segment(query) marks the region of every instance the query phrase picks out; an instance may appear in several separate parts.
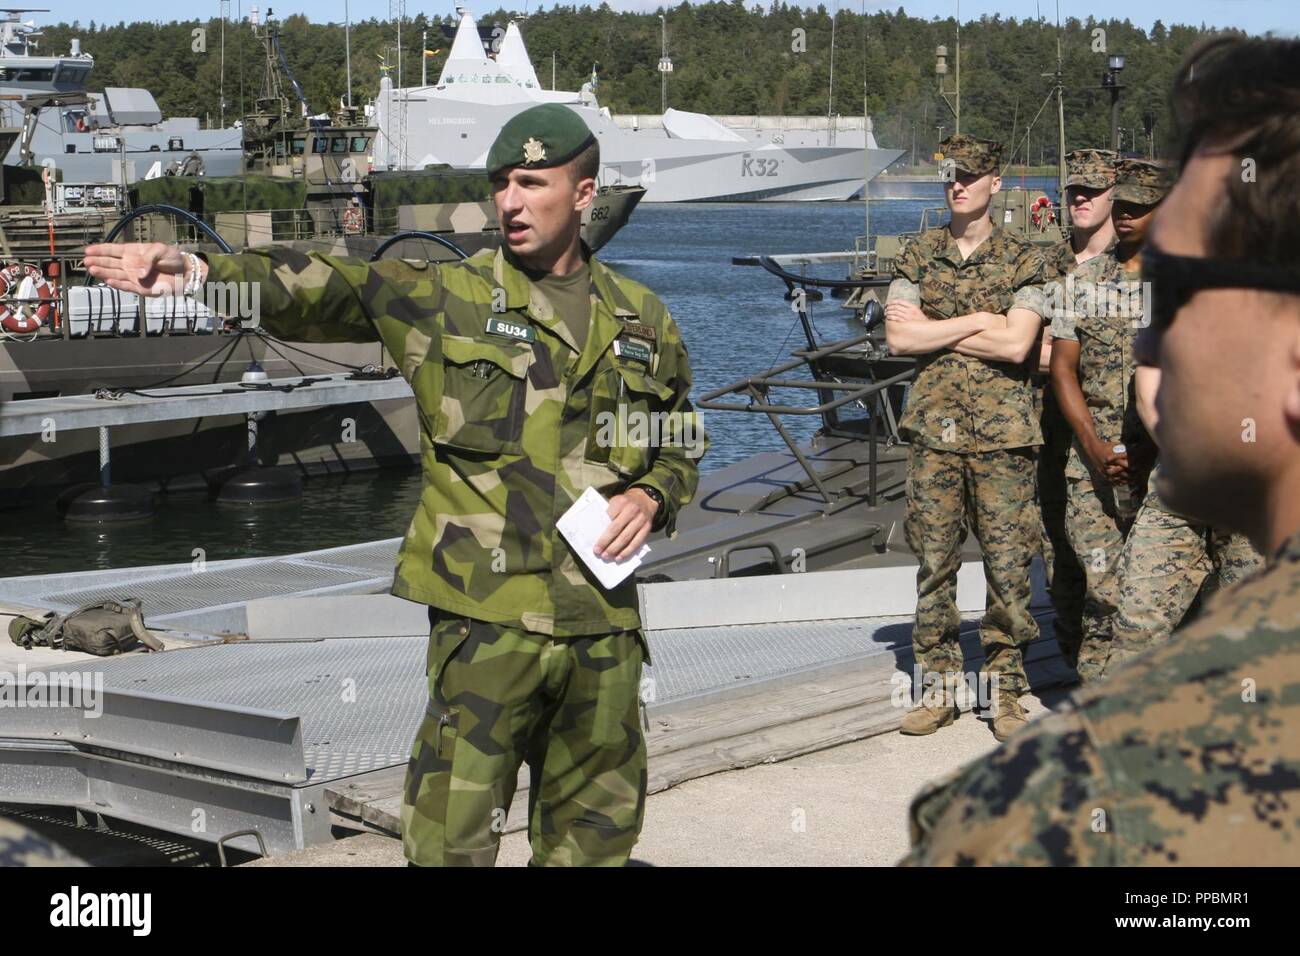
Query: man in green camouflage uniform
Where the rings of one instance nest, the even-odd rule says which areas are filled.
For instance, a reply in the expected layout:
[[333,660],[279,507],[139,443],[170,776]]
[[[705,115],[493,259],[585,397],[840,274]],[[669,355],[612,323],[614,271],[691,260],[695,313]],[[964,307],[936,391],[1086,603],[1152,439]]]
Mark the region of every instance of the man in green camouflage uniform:
[[[671,531],[678,511],[694,495],[704,440],[688,398],[691,378],[686,349],[667,309],[647,288],[608,269],[579,244],[580,213],[594,195],[598,153],[594,137],[574,112],[554,104],[523,111],[504,126],[487,158],[506,245],[453,264],[357,260],[271,248],[206,259],[206,282],[259,282],[262,326],[279,336],[304,341],[382,341],[415,391],[423,448],[424,492],[398,557],[393,594],[431,606],[427,708],[410,757],[402,813],[406,855],[419,865],[492,865],[522,760],[530,764],[529,824],[534,864],[624,864],[641,828],[646,790],[646,752],[637,712],[644,647],[633,578],[606,591],[557,530],[557,521],[589,486],[610,498],[611,525],[597,544],[597,556],[618,561],[634,555],[653,526]],[[87,250],[87,266],[113,286],[157,295],[191,269],[166,247],[96,246]]]
[[[1300,835],[1300,604],[1300,280],[1291,257],[1300,244],[1300,196],[1289,186],[1300,178],[1300,41],[1229,37],[1210,39],[1180,69],[1172,101],[1186,142],[1182,176],[1155,216],[1143,278],[1151,283],[1152,325],[1139,335],[1138,354],[1157,360],[1161,371],[1155,436],[1161,448],[1159,491],[1171,505],[1215,526],[1240,530],[1273,559],[1266,570],[1218,597],[1199,620],[1107,680],[1076,692],[1064,708],[917,798],[912,807],[912,864],[1295,865]],[[1240,421],[1251,416],[1258,421],[1257,443],[1242,442]],[[1255,159],[1259,181],[1242,182],[1242,159]]]
[[968,525],[982,548],[988,603],[979,629],[985,660],[982,673],[994,687],[993,731],[1001,740],[1026,722],[1017,698],[1027,689],[1021,648],[1040,633],[1030,610],[1029,563],[1037,548],[1034,447],[1042,442],[1034,407],[1028,357],[1038,343],[1041,329],[1043,261],[1029,243],[1004,233],[987,218],[990,198],[999,187],[1000,145],[960,134],[944,141],[945,169],[952,172],[944,190],[952,215],[949,225],[921,233],[900,252],[886,306],[886,333],[893,353],[917,355],[917,369],[900,428],[910,442],[905,538],[919,561],[913,647],[923,690],[920,705],[903,717],[903,734],[929,734],[952,722],[959,712],[950,690],[962,683],[962,655],[958,638],[960,618],[955,599],[961,543]]
[[[1039,503],[1042,516],[1043,553],[1055,616],[1053,631],[1062,655],[1072,668],[1076,666],[1082,639],[1082,620],[1087,587],[1085,574],[1068,536],[1066,520],[1068,498],[1067,467],[1074,436],[1049,377],[1041,387],[1043,445],[1039,451],[1037,475]],[[1071,228],[1069,236],[1051,247],[1046,256],[1046,274],[1052,279],[1045,288],[1045,303],[1048,313],[1063,294],[1062,279],[1074,273],[1081,263],[1113,250],[1115,235],[1110,216],[1115,154],[1108,150],[1084,149],[1067,153],[1066,205],[1070,208]],[[1052,316],[1045,314],[1044,362],[1049,364],[1054,342],[1051,330]]]
[[[1140,305],[1124,272],[1125,262],[1135,262],[1142,243],[1127,240],[1079,265],[1072,275],[1048,289],[1047,299],[1053,303],[1053,384],[1064,414],[1075,435],[1066,468],[1068,495],[1066,523],[1070,541],[1082,564],[1087,581],[1081,643],[1072,661],[1083,683],[1099,678],[1108,655],[1119,597],[1119,571],[1124,542],[1136,511],[1132,501],[1139,483],[1129,470],[1150,457],[1150,440],[1138,416],[1131,389],[1134,370],[1133,343],[1141,324]],[[1119,164],[1113,195],[1117,203],[1134,194],[1136,176],[1146,176],[1144,165],[1126,159]],[[1152,207],[1161,198],[1145,185],[1144,194]]]

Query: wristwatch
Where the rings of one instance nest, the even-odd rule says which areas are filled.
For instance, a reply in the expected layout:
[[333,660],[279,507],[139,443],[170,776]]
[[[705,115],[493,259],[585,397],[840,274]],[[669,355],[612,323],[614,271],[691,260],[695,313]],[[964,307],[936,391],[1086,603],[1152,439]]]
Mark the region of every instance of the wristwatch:
[[654,487],[643,484],[635,484],[630,487],[639,489],[656,503],[657,508],[651,531],[659,531],[666,522],[667,518],[664,499],[661,493]]

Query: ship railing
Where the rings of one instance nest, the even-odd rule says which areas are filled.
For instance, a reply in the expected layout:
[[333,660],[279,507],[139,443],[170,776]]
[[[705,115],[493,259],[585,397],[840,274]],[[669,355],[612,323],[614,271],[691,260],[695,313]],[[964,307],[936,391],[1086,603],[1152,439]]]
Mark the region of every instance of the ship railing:
[[[370,208],[358,206],[351,208],[299,208],[244,210],[229,210],[203,214],[200,218],[234,247],[254,247],[280,243],[328,239],[346,240],[363,237],[380,237],[433,225],[429,232],[452,231],[450,221],[439,224],[406,223],[408,217],[401,207]],[[207,241],[193,224],[159,216],[137,219],[133,224],[135,241],[202,244]]]
[[[226,210],[203,214],[199,218],[237,248],[325,238],[346,238],[371,232],[373,215],[371,210],[358,206],[356,213],[345,218],[343,210],[335,210],[297,207],[238,210]],[[133,225],[135,240],[185,243],[202,243],[207,241],[192,224],[157,216],[139,218]]]
[[[828,507],[835,503],[821,476],[781,421],[783,415],[821,416],[823,435],[868,440],[868,505],[876,506],[878,491],[878,444],[900,444],[896,415],[901,406],[901,391],[914,375],[914,361],[889,355],[884,341],[883,312],[877,309],[868,321],[863,334],[827,344],[818,344],[807,306],[811,293],[820,289],[849,290],[879,285],[876,280],[826,279],[788,272],[773,256],[735,257],[733,264],[758,265],[782,279],[807,338],[807,347],[792,352],[792,360],[707,392],[698,398],[695,405],[706,410],[765,414]],[[797,389],[815,392],[817,402],[806,405],[780,403],[771,399],[772,389]],[[841,421],[839,410],[852,405],[867,409],[866,427]],[[817,263],[849,261],[853,253],[817,255]],[[807,367],[812,379],[785,377],[801,366]],[[782,262],[806,261],[811,257],[782,257]],[[882,377],[881,372],[893,368],[900,369]]]

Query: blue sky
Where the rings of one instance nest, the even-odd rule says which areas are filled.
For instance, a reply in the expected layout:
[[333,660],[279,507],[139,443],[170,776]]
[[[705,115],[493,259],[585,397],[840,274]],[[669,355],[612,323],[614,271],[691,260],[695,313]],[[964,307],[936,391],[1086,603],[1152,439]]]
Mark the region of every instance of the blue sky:
[[[1062,17],[1127,18],[1146,29],[1158,18],[1166,22],[1236,27],[1258,35],[1270,30],[1286,36],[1300,35],[1300,6],[1293,0],[1077,0],[1061,0]],[[178,17],[176,0],[122,0],[111,5],[112,13],[106,18],[103,0],[52,0],[49,14],[29,14],[40,23],[64,21],[174,20]],[[1021,19],[1035,17],[1040,10],[1049,20],[1055,17],[1055,0],[965,0],[960,5],[963,20],[994,13]],[[343,20],[344,0],[272,0],[269,4],[280,16],[304,12],[312,21]],[[867,9],[895,9],[901,6],[910,15],[927,17],[951,15],[955,4],[950,0],[868,0]],[[349,6],[354,19],[387,18],[388,0],[351,0]],[[456,5],[450,0],[432,3],[407,2],[408,15],[423,11],[431,15],[451,13]],[[191,16],[216,16],[220,5],[214,0],[200,0],[182,7]],[[611,7],[621,10],[654,10],[662,4],[645,0],[609,0]],[[498,0],[468,4],[475,11],[493,9],[503,4]],[[862,0],[847,0],[842,6],[862,10]],[[549,7],[553,4],[532,2],[530,9]],[[241,4],[245,16],[253,3],[246,0]],[[264,12],[267,0],[255,3]],[[237,6],[231,2],[232,17]],[[825,5],[833,9],[834,0]]]

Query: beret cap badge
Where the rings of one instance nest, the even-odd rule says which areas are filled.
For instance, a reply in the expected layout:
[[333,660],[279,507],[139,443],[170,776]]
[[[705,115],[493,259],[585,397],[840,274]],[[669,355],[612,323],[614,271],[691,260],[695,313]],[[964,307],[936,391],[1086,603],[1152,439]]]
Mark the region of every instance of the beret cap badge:
[[529,164],[546,160],[546,154],[544,144],[532,136],[522,146],[525,162]]

